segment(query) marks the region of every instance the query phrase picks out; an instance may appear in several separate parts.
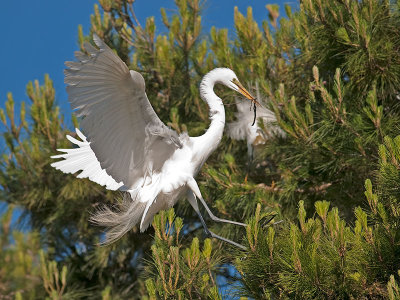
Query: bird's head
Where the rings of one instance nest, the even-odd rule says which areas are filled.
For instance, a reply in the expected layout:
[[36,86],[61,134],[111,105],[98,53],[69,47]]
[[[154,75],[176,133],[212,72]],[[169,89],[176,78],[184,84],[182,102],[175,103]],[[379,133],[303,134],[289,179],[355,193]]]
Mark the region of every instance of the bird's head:
[[237,92],[243,95],[246,99],[250,100],[254,103],[260,105],[257,101],[255,97],[250,94],[243,86],[238,79],[236,75],[231,69],[227,68],[217,68],[219,75],[218,73],[220,80],[219,78],[219,83],[220,83]]

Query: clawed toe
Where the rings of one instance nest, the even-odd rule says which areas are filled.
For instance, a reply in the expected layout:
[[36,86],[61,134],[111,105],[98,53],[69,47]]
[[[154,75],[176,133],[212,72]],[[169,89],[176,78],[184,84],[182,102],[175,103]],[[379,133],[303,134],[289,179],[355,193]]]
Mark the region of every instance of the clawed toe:
[[[266,215],[261,218],[259,222],[263,228],[267,227],[267,226],[277,215],[277,213],[271,213],[273,214]],[[278,223],[277,221],[276,223],[273,224],[277,224]],[[281,222],[283,221],[281,220],[279,223]]]

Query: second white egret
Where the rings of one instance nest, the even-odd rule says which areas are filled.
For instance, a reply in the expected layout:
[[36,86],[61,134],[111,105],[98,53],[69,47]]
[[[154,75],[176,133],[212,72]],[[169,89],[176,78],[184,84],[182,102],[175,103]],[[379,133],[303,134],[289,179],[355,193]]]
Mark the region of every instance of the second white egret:
[[[237,140],[245,140],[247,144],[248,158],[250,162],[253,160],[254,152],[254,148],[258,145],[265,144],[271,137],[285,137],[285,133],[279,126],[275,124],[276,118],[274,112],[264,107],[266,105],[263,105],[266,101],[262,101],[261,93],[256,82],[256,99],[262,103],[263,106],[259,106],[257,110],[257,118],[254,124],[251,123],[254,121],[254,115],[251,109],[252,105],[251,106],[237,98],[236,101],[237,113],[235,113],[236,120],[227,124],[227,133],[230,138]],[[258,125],[261,123],[263,125],[262,128]]]

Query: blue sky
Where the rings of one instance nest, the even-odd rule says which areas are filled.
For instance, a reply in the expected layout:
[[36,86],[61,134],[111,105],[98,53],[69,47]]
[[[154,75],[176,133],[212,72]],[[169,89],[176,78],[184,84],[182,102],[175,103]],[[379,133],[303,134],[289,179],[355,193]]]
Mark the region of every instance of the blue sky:
[[[89,17],[93,10],[93,5],[98,2],[94,0],[21,0],[19,1],[3,1],[0,11],[0,25],[3,45],[0,49],[1,64],[0,81],[0,107],[4,107],[7,92],[12,92],[17,103],[23,100],[27,101],[25,90],[26,84],[31,80],[38,79],[43,82],[44,73],[48,73],[53,80],[56,91],[56,99],[65,114],[70,112],[63,80],[64,61],[73,60],[73,52],[78,49],[77,40],[77,26],[82,23],[85,33],[89,32],[90,24]],[[233,35],[233,10],[236,5],[242,13],[246,12],[248,6],[253,6],[253,16],[261,25],[261,21],[267,18],[266,4],[276,3],[281,5],[283,11],[283,4],[287,3],[294,7],[298,6],[298,2],[294,0],[207,0],[205,4],[203,18],[204,31],[208,32],[212,25],[221,28],[228,28]],[[135,7],[135,12],[142,24],[148,16],[155,16],[158,29],[161,33],[165,30],[161,24],[160,7],[165,7],[170,14],[175,7],[173,0],[136,0]]]

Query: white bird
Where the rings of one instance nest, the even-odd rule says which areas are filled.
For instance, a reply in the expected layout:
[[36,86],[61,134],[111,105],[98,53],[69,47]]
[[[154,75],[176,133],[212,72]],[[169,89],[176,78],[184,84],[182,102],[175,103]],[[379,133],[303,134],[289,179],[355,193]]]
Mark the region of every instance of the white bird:
[[120,190],[127,193],[118,211],[105,207],[93,214],[92,221],[99,225],[107,227],[105,244],[118,239],[138,223],[142,232],[150,225],[155,214],[160,211],[172,207],[181,197],[186,196],[198,215],[207,235],[225,241],[242,248],[243,246],[209,231],[200,212],[196,198],[199,199],[212,219],[215,221],[247,226],[242,223],[218,218],[212,214],[202,196],[195,177],[208,157],[217,147],[222,137],[225,123],[225,112],[223,102],[213,91],[214,85],[220,83],[240,93],[250,100],[256,102],[255,98],[241,85],[233,71],[226,68],[217,68],[205,75],[200,84],[200,96],[209,106],[211,123],[207,131],[202,136],[189,137],[187,133],[178,134],[163,123],[152,108],[145,92],[145,81],[141,74],[128,68],[122,60],[95,34],[93,39],[98,49],[86,42],[85,48],[89,55],[79,52],[74,53],[79,62],[66,62],[65,81],[71,105],[78,117],[82,117],[81,126],[85,135],[75,129],[82,142],[67,135],[70,141],[79,147],[72,149],[57,149],[65,153],[52,157],[64,159],[51,165],[65,173],[74,173],[80,171],[79,178],[87,178],[112,190]]
[[[263,144],[269,139],[274,136],[284,137],[285,135],[284,131],[279,126],[275,125],[276,119],[275,113],[263,106],[259,106],[257,109],[257,119],[253,126],[252,124],[254,119],[254,113],[251,109],[252,105],[250,106],[245,102],[240,101],[236,99],[237,114],[235,112],[236,120],[227,124],[227,133],[230,138],[237,140],[246,140],[248,153],[248,158],[250,162],[253,159],[254,147],[258,145]],[[256,99],[261,102],[260,92],[257,83],[256,86]],[[264,127],[260,129],[259,123],[261,121]]]

